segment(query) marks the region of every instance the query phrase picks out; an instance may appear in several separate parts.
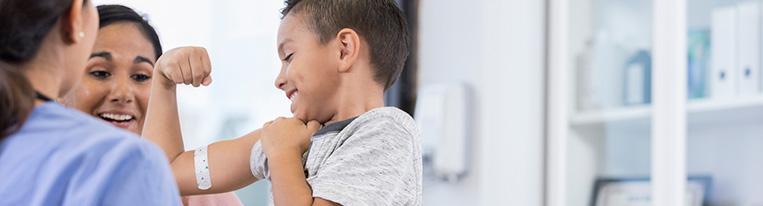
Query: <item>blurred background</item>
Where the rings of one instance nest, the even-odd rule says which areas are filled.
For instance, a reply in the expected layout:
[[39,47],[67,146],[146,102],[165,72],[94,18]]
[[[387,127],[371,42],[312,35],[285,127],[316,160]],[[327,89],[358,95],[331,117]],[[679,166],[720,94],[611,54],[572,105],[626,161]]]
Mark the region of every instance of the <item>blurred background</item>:
[[[677,158],[676,167],[688,181],[677,183],[685,190],[684,205],[763,205],[763,107],[761,57],[762,2],[757,0],[440,0],[397,0],[408,16],[415,34],[415,44],[404,75],[387,94],[387,104],[399,107],[415,116],[422,130],[425,164],[424,205],[651,205],[651,178],[656,160]],[[157,29],[165,49],[190,45],[207,47],[212,57],[215,81],[211,87],[198,89],[180,87],[179,98],[184,139],[187,149],[244,134],[279,116],[289,116],[288,101],[272,84],[280,66],[276,51],[276,34],[283,2],[279,0],[94,0],[98,4],[124,4],[143,13]],[[653,132],[652,92],[660,88],[652,74],[659,69],[677,70],[684,75],[673,80],[685,82],[685,102],[680,102],[684,117],[685,135],[656,138]],[[654,30],[655,22],[682,19],[679,40],[685,42],[681,58],[668,61],[683,61],[684,68],[653,68],[652,58],[656,48],[655,37],[674,35]],[[236,192],[246,205],[268,205],[269,183],[261,181]],[[677,2],[685,11],[654,19],[656,1]],[[665,156],[653,156],[653,144],[674,139],[684,142]]]

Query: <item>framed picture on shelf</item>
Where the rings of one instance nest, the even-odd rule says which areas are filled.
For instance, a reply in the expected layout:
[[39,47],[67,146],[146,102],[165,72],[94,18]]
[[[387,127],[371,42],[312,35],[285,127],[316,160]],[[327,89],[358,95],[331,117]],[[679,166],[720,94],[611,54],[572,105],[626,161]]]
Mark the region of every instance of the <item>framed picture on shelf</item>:
[[[648,177],[639,177],[637,178],[598,178],[595,183],[591,201],[591,206],[651,206],[651,184]],[[711,176],[693,176],[688,179],[685,193],[687,206],[706,206],[712,181]]]

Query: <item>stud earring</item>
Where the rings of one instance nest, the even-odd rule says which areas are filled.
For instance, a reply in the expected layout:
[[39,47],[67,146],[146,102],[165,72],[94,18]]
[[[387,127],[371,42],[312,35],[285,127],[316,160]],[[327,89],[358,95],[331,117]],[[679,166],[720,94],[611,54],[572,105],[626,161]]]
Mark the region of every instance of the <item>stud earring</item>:
[[85,33],[83,32],[79,32],[78,35],[79,38],[84,38],[85,37]]

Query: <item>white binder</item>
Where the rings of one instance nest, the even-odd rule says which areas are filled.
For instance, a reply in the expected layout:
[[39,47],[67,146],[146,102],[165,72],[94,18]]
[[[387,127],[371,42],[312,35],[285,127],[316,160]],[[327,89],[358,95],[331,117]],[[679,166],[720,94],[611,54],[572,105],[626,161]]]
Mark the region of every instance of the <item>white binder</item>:
[[737,52],[738,62],[736,68],[739,80],[739,85],[738,90],[740,95],[755,95],[759,94],[761,86],[761,78],[760,55],[761,28],[760,21],[760,4],[756,1],[748,1],[737,4],[737,17],[738,21],[737,30]]
[[728,98],[735,95],[737,86],[736,59],[736,40],[737,22],[737,11],[736,7],[721,7],[714,10],[712,14],[711,31],[711,53],[712,53],[710,74],[709,79],[709,96],[712,98]]

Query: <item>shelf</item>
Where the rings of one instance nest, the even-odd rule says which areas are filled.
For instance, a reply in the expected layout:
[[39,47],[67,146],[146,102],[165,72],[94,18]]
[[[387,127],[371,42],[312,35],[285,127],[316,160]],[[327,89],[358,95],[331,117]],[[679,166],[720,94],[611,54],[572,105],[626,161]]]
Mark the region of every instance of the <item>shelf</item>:
[[[763,113],[763,96],[756,96],[752,97],[735,97],[734,99],[726,100],[705,99],[699,100],[690,100],[687,106],[688,124],[697,124],[710,121],[724,121],[733,120],[737,118],[763,118],[763,115],[758,115],[758,113]],[[570,125],[577,128],[584,127],[598,126],[612,123],[649,121],[651,117],[651,106],[646,105],[638,106],[625,107],[596,111],[591,111],[574,114],[570,119]]]

